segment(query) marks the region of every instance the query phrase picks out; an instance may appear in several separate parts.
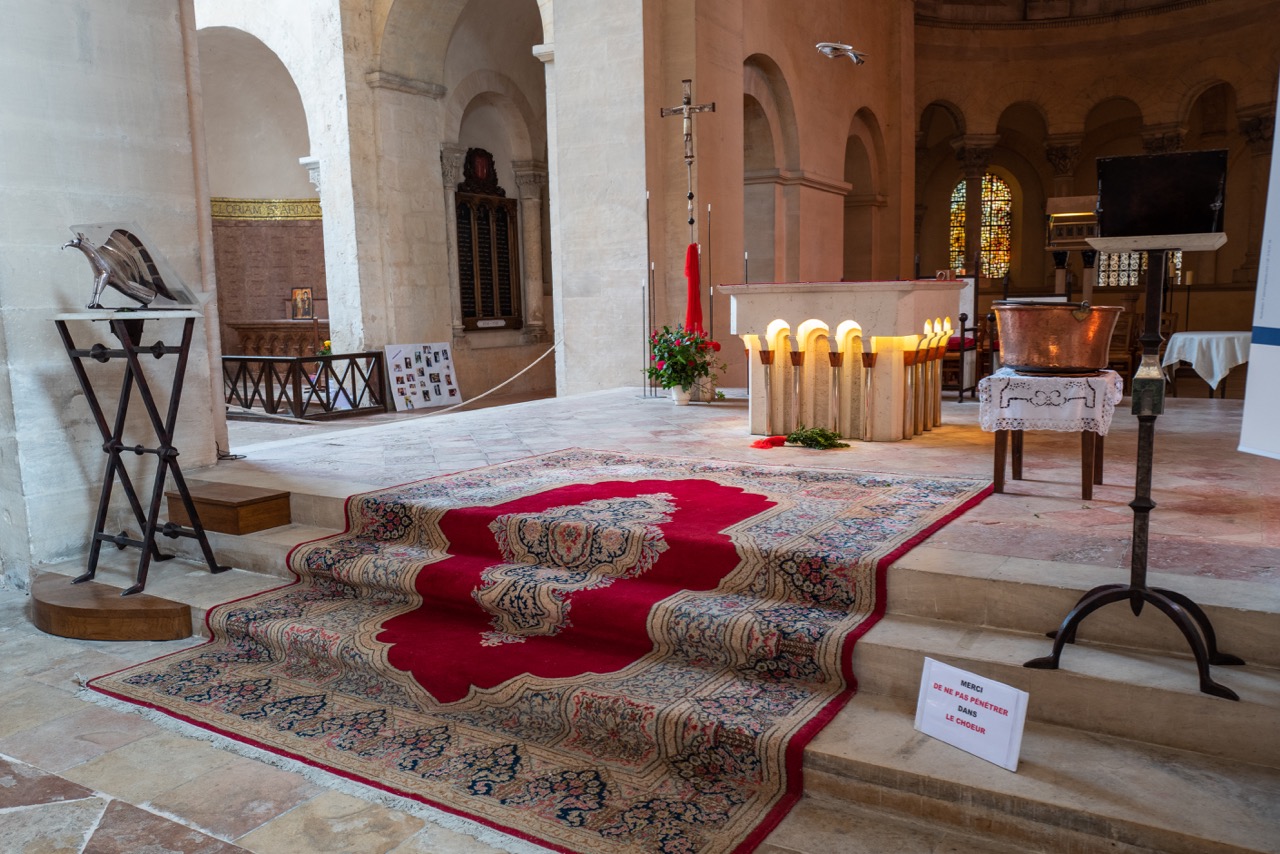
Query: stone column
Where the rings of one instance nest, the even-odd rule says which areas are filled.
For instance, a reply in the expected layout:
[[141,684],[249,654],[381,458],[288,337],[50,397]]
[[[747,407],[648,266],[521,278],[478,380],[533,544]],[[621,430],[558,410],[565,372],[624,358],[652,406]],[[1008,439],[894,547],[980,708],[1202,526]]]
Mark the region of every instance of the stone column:
[[523,339],[529,343],[546,342],[549,336],[545,327],[542,238],[542,207],[543,189],[548,183],[547,165],[540,161],[519,161],[513,163],[518,194],[521,225],[521,251],[523,271],[522,300],[524,307]]
[[916,204],[914,214],[914,275],[918,280],[923,274],[920,266],[921,262],[922,231],[924,221],[927,211],[927,206],[922,204]]
[[1055,286],[1055,294],[1063,295],[1067,294],[1067,271],[1066,266],[1068,261],[1069,255],[1068,251],[1059,250],[1051,252],[1055,267],[1055,274],[1054,278]]
[[[974,275],[973,260],[981,250],[982,209],[981,204],[982,185],[995,145],[999,138],[997,134],[984,135],[968,134],[952,141],[966,184],[966,214],[965,271],[967,275]],[[981,284],[975,280],[975,292]]]
[[465,335],[459,298],[460,285],[457,248],[457,230],[456,207],[457,184],[461,181],[466,149],[454,143],[446,143],[441,145],[441,162],[443,183],[448,273],[452,335],[455,342]]
[[915,171],[916,203],[914,207],[913,234],[913,275],[918,279],[922,276],[921,265],[922,230],[927,208],[923,201],[922,195],[926,183],[923,168],[927,156],[926,135],[921,131],[916,131],[914,148]]
[[1046,158],[1053,171],[1053,196],[1075,196],[1075,175],[1081,155],[1082,136],[1077,134],[1050,135],[1045,144]]
[[1234,271],[1233,280],[1237,282],[1256,281],[1258,276],[1259,258],[1265,214],[1267,189],[1270,171],[1276,113],[1270,108],[1264,106],[1245,109],[1238,112],[1239,126],[1246,139],[1250,156],[1250,177],[1249,222],[1246,253],[1241,267]]
[[1097,269],[1096,264],[1098,251],[1091,249],[1081,251],[1081,255],[1083,267],[1083,279],[1081,299],[1086,302],[1092,302],[1094,287],[1097,281]]
[[307,170],[309,180],[315,188],[318,197],[321,197],[321,169],[319,157],[309,156],[298,158],[299,164]]

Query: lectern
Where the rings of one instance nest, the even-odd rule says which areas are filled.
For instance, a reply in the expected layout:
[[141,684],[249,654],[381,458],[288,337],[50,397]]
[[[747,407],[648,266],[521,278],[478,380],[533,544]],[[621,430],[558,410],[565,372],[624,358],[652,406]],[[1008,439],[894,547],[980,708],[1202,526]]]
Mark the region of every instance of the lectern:
[[[132,546],[142,549],[134,583],[122,592],[124,596],[144,590],[151,561],[172,558],[160,551],[156,541],[158,533],[171,538],[182,536],[197,539],[210,572],[217,573],[230,568],[218,565],[181,471],[173,438],[195,319],[201,314],[188,310],[99,310],[58,315],[54,321],[103,440],[103,450],[107,456],[86,572],[72,581],[76,584],[94,579],[103,543],[110,543],[121,549]],[[114,419],[109,425],[88,372],[84,360],[102,363],[118,358],[126,359]],[[167,356],[177,356],[169,391],[167,412],[162,416],[142,363],[143,356],[159,360]],[[151,492],[145,510],[121,457],[126,453],[155,455],[157,462]],[[106,532],[107,517],[114,486],[118,480],[141,531],[139,539],[125,533],[113,534]],[[134,386],[148,416],[156,444],[125,445],[123,435]],[[120,346],[117,350],[98,343],[84,349],[75,345],[66,322],[77,320],[108,323]],[[167,345],[159,340],[145,347],[141,342],[145,321],[163,319],[182,320],[182,337],[179,345]],[[189,527],[159,521],[166,480],[171,475],[191,522]]]
[[1132,411],[1139,421],[1135,499],[1129,504],[1134,513],[1130,583],[1102,585],[1085,593],[1052,636],[1054,640],[1051,655],[1026,662],[1028,668],[1057,669],[1064,644],[1074,642],[1079,623],[1088,615],[1110,603],[1128,601],[1135,617],[1147,602],[1168,616],[1187,640],[1195,657],[1202,692],[1237,701],[1237,693],[1211,679],[1210,664],[1241,665],[1243,660],[1218,650],[1215,632],[1205,611],[1187,596],[1171,590],[1149,587],[1146,580],[1150,513],[1156,506],[1151,496],[1154,425],[1164,406],[1165,380],[1159,361],[1160,317],[1170,251],[1214,251],[1227,241],[1222,229],[1227,150],[1098,159],[1098,237],[1087,240],[1096,249],[1107,252],[1148,251],[1143,348],[1140,366],[1132,382]]

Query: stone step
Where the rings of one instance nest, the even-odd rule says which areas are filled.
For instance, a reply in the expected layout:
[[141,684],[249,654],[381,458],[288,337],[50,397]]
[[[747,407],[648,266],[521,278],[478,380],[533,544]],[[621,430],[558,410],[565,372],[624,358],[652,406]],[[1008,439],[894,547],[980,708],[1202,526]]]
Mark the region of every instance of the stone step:
[[1239,702],[1200,693],[1197,671],[1191,657],[1083,643],[1065,646],[1058,670],[1028,669],[1022,663],[1049,654],[1053,642],[1044,636],[890,614],[879,622],[854,647],[853,666],[861,690],[915,704],[924,661],[928,657],[1029,692],[1028,720],[1198,752],[1212,756],[1280,767],[1280,669],[1256,666],[1210,668],[1214,680],[1238,692]]
[[[164,561],[152,561],[144,594],[190,606],[193,635],[208,637],[205,617],[207,610],[213,606],[282,586],[293,578],[235,568],[216,574],[210,573],[203,560],[194,561],[181,556]],[[122,590],[133,585],[136,577],[138,553],[136,549],[118,551],[103,549],[94,580],[99,584]],[[86,562],[82,558],[39,567],[43,577],[56,574],[66,577],[67,584],[86,570]]]
[[[987,841],[968,844],[963,850],[1092,854],[1096,852],[1165,852],[1169,854],[1231,854],[1280,851],[1280,773],[1276,769],[1112,737],[1094,732],[1028,721],[1017,772],[1011,772],[913,730],[914,702],[863,691],[807,747],[804,760],[805,790],[810,811],[785,820],[769,839],[781,853],[856,850],[836,843],[842,832],[855,836],[857,827],[825,809],[817,819],[811,813],[824,804],[857,804],[863,809],[924,822],[936,831],[946,828]],[[1274,741],[1275,729],[1259,736]],[[940,845],[935,851],[962,850]]]
[[[1129,570],[1019,558],[1007,558],[920,546],[895,563],[889,572],[887,610],[891,613],[1042,635],[1060,625],[1084,592],[1098,585],[1129,582]],[[1248,663],[1280,668],[1280,587],[1240,581],[1149,572],[1147,585],[1179,592],[1201,605],[1216,631],[1220,649],[1238,655]],[[1125,603],[1110,603],[1080,622],[1079,640],[1131,648],[1190,654],[1189,644],[1170,619],[1149,604],[1137,618]]]
[[900,815],[869,809],[841,800],[806,794],[755,851],[759,854],[878,854],[934,854],[965,851],[987,854],[1026,854],[1026,847],[1005,844],[951,827],[942,827]]
[[[294,578],[287,566],[287,557],[291,550],[299,544],[337,533],[335,529],[295,523],[244,535],[233,535],[210,531],[206,533],[216,560],[219,564],[288,580]],[[162,541],[161,549],[204,565],[204,558],[198,542],[190,537]]]

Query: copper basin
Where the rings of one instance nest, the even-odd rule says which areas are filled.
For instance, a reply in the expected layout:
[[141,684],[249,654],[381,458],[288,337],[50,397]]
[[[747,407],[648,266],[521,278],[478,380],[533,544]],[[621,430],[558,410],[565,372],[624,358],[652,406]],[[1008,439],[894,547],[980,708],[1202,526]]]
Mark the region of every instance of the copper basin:
[[1091,306],[1087,303],[1016,301],[997,301],[992,306],[996,316],[1002,363],[1018,371],[1033,373],[1088,373],[1106,368],[1111,337],[1119,315],[1124,309],[1117,306]]

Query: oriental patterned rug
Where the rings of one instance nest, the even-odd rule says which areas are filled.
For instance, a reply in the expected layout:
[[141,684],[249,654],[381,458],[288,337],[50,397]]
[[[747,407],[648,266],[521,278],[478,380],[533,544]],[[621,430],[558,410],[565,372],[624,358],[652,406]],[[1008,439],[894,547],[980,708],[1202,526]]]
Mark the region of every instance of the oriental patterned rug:
[[349,498],[347,532],[298,547],[289,557],[295,584],[219,607],[210,613],[211,642],[95,680],[92,688],[566,852],[733,852],[753,849],[800,796],[801,749],[852,695],[851,647],[884,610],[884,570],[890,562],[991,491],[986,481],[880,475],[569,450]]

